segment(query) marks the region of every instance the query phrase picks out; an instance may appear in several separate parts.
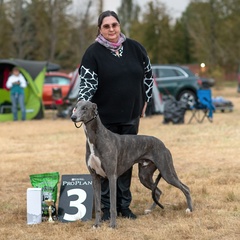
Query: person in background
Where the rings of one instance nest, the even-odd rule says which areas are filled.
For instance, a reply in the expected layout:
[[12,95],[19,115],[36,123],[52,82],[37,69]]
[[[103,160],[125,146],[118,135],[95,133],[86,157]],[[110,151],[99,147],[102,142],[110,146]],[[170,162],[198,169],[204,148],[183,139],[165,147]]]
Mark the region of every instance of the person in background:
[[[80,81],[80,87],[77,101],[90,101],[97,104],[100,118],[104,126],[111,131],[118,134],[131,134],[136,135],[138,132],[140,117],[144,117],[147,104],[152,99],[152,90],[153,82],[151,65],[146,50],[141,44],[134,40],[127,38],[121,33],[120,22],[117,14],[112,11],[106,11],[101,13],[98,19],[98,34],[94,43],[90,45],[84,54],[79,69]],[[119,216],[136,220],[136,216],[129,208],[132,198],[130,189],[132,173],[132,168],[118,178],[117,183],[117,212]],[[101,189],[102,187],[101,197],[102,209],[103,213],[102,217],[102,221],[107,221],[110,217],[109,183],[107,179],[102,179]]]
[[22,75],[17,67],[14,67],[12,71],[12,75],[8,78],[6,85],[8,89],[10,89],[11,98],[12,106],[13,120],[16,121],[18,120],[18,104],[19,104],[21,111],[21,118],[23,121],[26,120],[26,113],[24,101],[24,89],[27,85],[25,78]]

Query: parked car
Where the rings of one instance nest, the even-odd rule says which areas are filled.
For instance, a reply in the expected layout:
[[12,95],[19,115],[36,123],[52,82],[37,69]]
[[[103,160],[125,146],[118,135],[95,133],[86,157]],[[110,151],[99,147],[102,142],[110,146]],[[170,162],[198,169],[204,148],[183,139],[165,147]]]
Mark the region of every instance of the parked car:
[[202,84],[201,82],[201,88],[210,88],[214,86],[215,84],[215,80],[212,78],[200,77],[192,72],[188,67],[183,67],[185,71],[190,75],[188,76],[193,76],[197,77],[201,80]]
[[169,95],[173,96],[176,100],[180,101],[187,102],[189,106],[192,106],[196,100],[196,91],[200,88],[207,88],[215,84],[207,79],[202,79],[194,74],[189,68],[177,65],[160,65],[152,64],[153,75],[157,84],[159,92],[164,96],[168,96]]
[[62,97],[63,98],[68,94],[70,86],[71,81],[71,77],[68,74],[56,71],[57,72],[47,72],[45,76],[45,80],[43,88],[43,103],[46,109],[52,108],[54,103],[52,96],[53,88],[59,88],[61,89]]

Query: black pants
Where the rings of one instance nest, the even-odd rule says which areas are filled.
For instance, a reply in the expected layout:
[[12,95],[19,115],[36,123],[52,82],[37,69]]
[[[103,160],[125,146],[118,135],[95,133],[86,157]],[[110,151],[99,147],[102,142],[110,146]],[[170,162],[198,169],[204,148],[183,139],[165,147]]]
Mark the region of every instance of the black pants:
[[[117,182],[117,209],[118,213],[120,210],[125,209],[129,208],[132,198],[132,196],[130,190],[131,181],[132,173],[132,168],[128,169],[125,173],[118,177]],[[138,118],[126,123],[116,124],[105,124],[105,127],[111,131],[115,133],[122,134],[129,134],[136,135],[138,132],[139,122],[139,118]],[[110,196],[109,183],[108,179],[103,178],[101,182],[101,197],[102,209],[110,209]]]

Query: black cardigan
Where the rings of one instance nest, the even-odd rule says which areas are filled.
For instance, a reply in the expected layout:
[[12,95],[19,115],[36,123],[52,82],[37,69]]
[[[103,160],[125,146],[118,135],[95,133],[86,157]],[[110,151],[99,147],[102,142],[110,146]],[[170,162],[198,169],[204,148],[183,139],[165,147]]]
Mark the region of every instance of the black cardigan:
[[106,124],[117,123],[125,123],[140,116],[145,102],[149,102],[152,95],[152,84],[153,86],[152,72],[150,62],[146,52],[142,45],[135,41],[127,38],[123,45],[123,52],[121,57],[117,57],[108,49],[97,42],[93,43],[86,51],[82,59],[81,65],[79,69],[80,79],[81,77],[78,100],[88,100],[97,104],[100,118],[102,122]]

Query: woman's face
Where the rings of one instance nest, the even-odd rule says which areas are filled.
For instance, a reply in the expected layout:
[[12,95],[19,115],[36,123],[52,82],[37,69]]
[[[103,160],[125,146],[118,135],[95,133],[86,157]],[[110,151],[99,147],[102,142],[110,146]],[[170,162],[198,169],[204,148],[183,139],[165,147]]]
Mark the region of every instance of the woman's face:
[[111,42],[117,42],[119,38],[121,32],[120,25],[117,20],[117,19],[112,16],[109,16],[104,18],[100,27],[100,32],[103,36],[106,39]]
[[14,69],[13,71],[13,75],[18,76],[20,72],[19,71],[18,69]]

